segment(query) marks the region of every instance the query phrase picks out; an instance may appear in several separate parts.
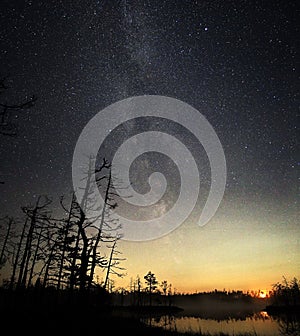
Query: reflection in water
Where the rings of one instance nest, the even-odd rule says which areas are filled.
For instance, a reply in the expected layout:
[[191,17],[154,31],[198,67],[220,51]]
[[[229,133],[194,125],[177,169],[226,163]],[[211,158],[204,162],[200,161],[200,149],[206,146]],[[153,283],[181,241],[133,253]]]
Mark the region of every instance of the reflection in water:
[[279,327],[280,335],[285,336],[299,336],[300,334],[300,320],[298,315],[298,317],[294,315],[283,315],[285,316],[276,317],[276,321],[277,321]]
[[205,333],[213,335],[223,333],[229,335],[245,334],[250,335],[250,334],[260,336],[300,336],[300,326],[299,317],[276,316],[276,317],[269,316],[267,312],[261,311],[262,312],[255,313],[251,316],[247,316],[244,318],[229,318],[222,320],[217,320],[212,318],[208,318],[178,315],[174,316],[170,316],[166,315],[148,319],[149,320],[143,321],[154,326],[159,326],[169,330],[175,330],[181,332],[188,332],[198,334]]

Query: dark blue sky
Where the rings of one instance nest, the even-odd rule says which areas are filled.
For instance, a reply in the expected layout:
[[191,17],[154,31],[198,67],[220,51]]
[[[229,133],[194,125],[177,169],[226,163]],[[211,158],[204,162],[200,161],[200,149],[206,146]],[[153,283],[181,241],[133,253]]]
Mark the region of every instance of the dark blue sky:
[[297,192],[297,151],[296,116],[299,104],[297,51],[298,33],[296,2],[290,1],[87,1],[1,1],[0,33],[1,43],[1,76],[8,76],[6,82],[9,87],[0,97],[2,102],[20,102],[33,94],[39,97],[34,107],[16,114],[15,119],[18,126],[18,137],[1,137],[1,174],[5,184],[1,186],[1,213],[5,214],[22,205],[33,202],[35,195],[45,193],[57,197],[72,191],[71,168],[73,150],[82,128],[101,109],[121,99],[136,95],[155,94],[177,98],[195,107],[205,116],[217,132],[225,151],[228,169],[227,197],[267,199],[275,204],[284,201],[295,205]]
[[[12,114],[12,119],[18,127],[17,137],[0,136],[1,178],[5,183],[0,185],[0,216],[21,214],[20,207],[34,204],[38,195],[45,194],[52,197],[54,202],[51,207],[56,215],[60,196],[72,193],[72,157],[77,140],[84,126],[102,109],[122,99],[139,95],[161,95],[175,98],[191,105],[206,117],[219,137],[225,153],[227,168],[227,184],[221,205],[211,222],[201,229],[196,224],[197,218],[193,215],[180,227],[165,237],[138,245],[121,240],[120,249],[128,260],[124,264],[129,276],[144,275],[151,269],[161,279],[167,279],[180,291],[210,290],[215,288],[256,289],[268,288],[284,275],[288,278],[299,275],[299,212],[298,208],[299,184],[299,148],[296,119],[299,106],[299,57],[297,52],[299,29],[296,1],[246,1],[240,0],[216,1],[135,1],[131,0],[77,1],[28,1],[2,0],[0,6],[0,73],[8,88],[0,93],[0,103],[18,104],[34,94],[38,99],[33,108]],[[210,183],[209,166],[198,145],[181,127],[159,124],[161,132],[164,126],[188,146],[198,161],[205,192]],[[171,184],[171,202],[178,194],[178,170],[165,157],[157,156],[141,162],[152,172],[158,170],[165,174]],[[138,132],[136,126],[115,129],[105,143],[111,157],[123,140]],[[143,171],[132,175],[135,179],[134,183],[142,183],[147,174]],[[121,285],[126,286],[129,281],[126,277]],[[141,131],[147,130],[147,124],[142,124]]]

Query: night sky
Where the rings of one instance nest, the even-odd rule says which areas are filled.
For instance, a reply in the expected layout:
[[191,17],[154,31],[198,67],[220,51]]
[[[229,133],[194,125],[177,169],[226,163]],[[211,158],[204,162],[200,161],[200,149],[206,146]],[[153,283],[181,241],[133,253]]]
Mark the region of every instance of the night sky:
[[[158,95],[176,98],[194,107],[204,115],[217,133],[225,153],[227,168],[226,190],[221,205],[213,219],[203,228],[197,227],[193,216],[171,234],[151,242],[121,242],[120,247],[127,260],[124,264],[129,276],[122,281],[124,286],[128,285],[130,276],[143,275],[152,270],[160,280],[166,279],[183,291],[219,288],[268,288],[283,277],[299,277],[300,253],[298,209],[299,157],[296,121],[296,116],[299,105],[298,84],[299,75],[297,48],[299,32],[296,1],[131,1],[29,1],[3,0],[0,6],[1,76],[6,78],[7,90],[0,95],[1,103],[20,103],[35,94],[37,101],[32,108],[12,114],[19,130],[16,137],[0,136],[1,174],[0,197],[1,215],[20,215],[20,206],[33,204],[38,195],[46,194],[57,200],[62,195],[69,195],[72,191],[72,157],[76,142],[83,128],[95,114],[111,104],[128,97],[144,95]],[[115,150],[121,140],[137,132],[134,128],[144,124],[118,129],[111,141],[111,150]],[[177,176],[176,166],[157,155],[155,160],[161,172],[165,166]],[[186,137],[182,128],[171,125],[173,134],[183,141]],[[204,188],[209,184],[207,173],[201,172]],[[192,139],[188,137],[192,153],[196,152]],[[136,173],[135,182],[142,176]],[[141,252],[136,255],[137,243]],[[210,168],[204,161],[202,168]]]

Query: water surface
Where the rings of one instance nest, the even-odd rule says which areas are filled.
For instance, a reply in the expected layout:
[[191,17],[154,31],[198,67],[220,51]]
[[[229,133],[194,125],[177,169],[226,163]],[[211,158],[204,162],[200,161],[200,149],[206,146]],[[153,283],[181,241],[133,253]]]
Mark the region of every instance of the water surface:
[[179,314],[175,316],[166,316],[168,315],[152,318],[148,318],[147,323],[153,326],[159,326],[171,330],[176,330],[180,332],[200,333],[213,335],[222,333],[234,336],[242,334],[261,336],[300,336],[300,324],[299,317],[291,316],[281,316],[273,317],[268,315],[266,311],[261,311],[248,316],[236,318],[216,319],[218,318],[204,318],[200,316],[187,316],[183,314]]

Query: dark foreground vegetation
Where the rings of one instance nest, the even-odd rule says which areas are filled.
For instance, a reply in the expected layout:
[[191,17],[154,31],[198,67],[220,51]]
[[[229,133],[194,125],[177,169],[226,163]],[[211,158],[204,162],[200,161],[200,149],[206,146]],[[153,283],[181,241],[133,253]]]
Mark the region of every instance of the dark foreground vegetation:
[[273,285],[273,289],[271,299],[271,304],[266,306],[266,310],[269,314],[276,315],[284,313],[300,314],[300,290],[299,281],[295,278],[289,281],[283,276],[283,281],[277,283]]
[[[180,333],[175,330],[164,330],[163,328],[150,326],[142,322],[137,314],[123,314],[126,309],[117,309],[110,306],[86,305],[85,300],[80,300],[75,303],[57,303],[55,298],[49,292],[45,297],[46,302],[38,304],[34,301],[30,302],[23,301],[18,299],[14,302],[17,305],[11,305],[12,301],[7,305],[1,305],[1,309],[0,313],[3,324],[9,326],[9,330],[14,334],[23,333],[21,334],[39,335],[44,334],[49,335],[53,334],[60,335],[83,335],[94,334],[127,335],[151,336],[186,335],[207,335],[200,332],[196,334],[190,332]],[[167,313],[168,307],[164,309],[160,307],[160,313]],[[156,308],[152,307],[152,312],[157,314]],[[171,309],[169,312],[175,313]],[[227,335],[221,333],[218,335]]]
[[0,313],[3,324],[8,326],[12,333],[30,333],[31,335],[50,334],[54,334],[61,335],[65,334],[80,335],[108,333],[111,335],[142,335],[146,336],[159,335],[182,335],[175,331],[170,331],[157,327],[149,326],[139,320],[141,316],[147,314],[166,314],[170,313],[174,314],[181,309],[175,307],[159,306],[131,307],[116,307],[98,300],[108,298],[104,292],[82,297],[78,292],[75,296],[65,292],[58,293],[51,290],[45,290],[41,296],[34,292],[13,293],[2,289],[1,294],[1,304]]
[[[102,333],[113,335],[165,335],[207,335],[200,332],[196,334],[191,332],[181,333],[175,330],[164,330],[163,328],[150,326],[142,322],[144,316],[151,317],[169,315],[175,316],[182,313],[184,304],[188,306],[193,304],[200,307],[200,311],[205,307],[211,312],[208,302],[216,308],[220,306],[224,308],[237,307],[237,311],[241,309],[242,305],[249,308],[249,313],[258,299],[245,294],[237,292],[214,291],[206,293],[186,294],[175,294],[164,296],[163,292],[152,293],[150,298],[150,292],[145,290],[140,301],[136,299],[141,293],[134,291],[125,293],[121,291],[110,293],[101,286],[95,286],[88,291],[73,290],[65,289],[58,290],[54,287],[48,287],[44,288],[37,285],[29,288],[16,289],[0,287],[0,314],[3,327],[7,326],[12,333],[29,333],[33,335],[47,334],[70,335],[84,335]],[[297,303],[297,281],[293,280],[284,287],[279,285],[281,291],[273,292],[271,299],[272,304],[268,305],[270,314],[277,316],[291,313],[299,315],[299,304],[292,305],[288,303]],[[256,335],[255,332],[235,335]],[[286,301],[287,297],[293,301]],[[180,303],[181,307],[175,304]],[[219,335],[228,335],[220,333]]]

